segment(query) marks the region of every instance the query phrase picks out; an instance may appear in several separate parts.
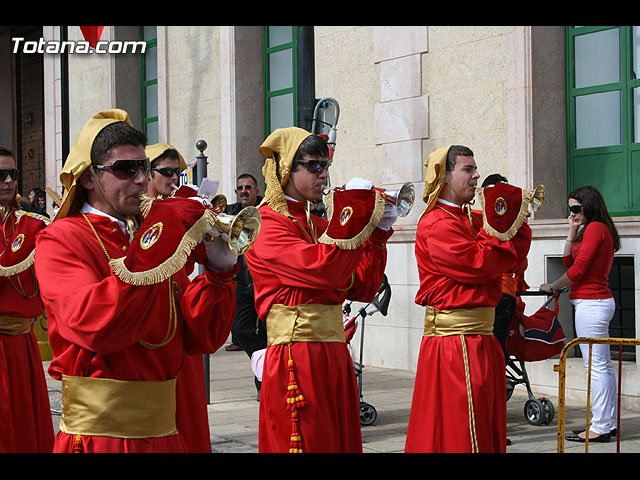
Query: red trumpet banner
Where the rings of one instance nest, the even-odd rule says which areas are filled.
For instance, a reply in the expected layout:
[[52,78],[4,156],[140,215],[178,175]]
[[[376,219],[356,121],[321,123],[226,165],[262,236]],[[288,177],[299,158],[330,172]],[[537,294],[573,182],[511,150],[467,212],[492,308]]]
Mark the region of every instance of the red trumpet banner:
[[104,29],[104,26],[80,26],[80,28],[86,41],[89,43],[92,48],[96,47],[98,41],[99,41]]

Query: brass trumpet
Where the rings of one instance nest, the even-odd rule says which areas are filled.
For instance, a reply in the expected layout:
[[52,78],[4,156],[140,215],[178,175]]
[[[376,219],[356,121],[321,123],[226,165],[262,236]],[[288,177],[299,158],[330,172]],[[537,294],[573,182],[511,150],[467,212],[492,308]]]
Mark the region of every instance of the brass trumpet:
[[[380,191],[384,196],[386,203],[396,206],[399,216],[404,217],[408,215],[412,208],[415,200],[415,190],[412,182],[404,183],[399,190],[390,190],[374,187],[374,190]],[[325,193],[337,189],[343,189],[343,187],[331,187],[327,186],[325,189]]]
[[249,206],[242,209],[237,215],[223,213],[227,206],[227,201],[225,195],[219,194],[210,199],[216,213],[214,227],[221,233],[227,234],[227,241],[230,251],[236,255],[241,255],[248,251],[256,240],[260,231],[261,223],[261,216],[259,210],[253,206]]
[[404,217],[408,215],[411,210],[415,200],[415,190],[413,184],[409,182],[403,184],[399,190],[391,190],[377,189],[382,190],[385,196],[385,202],[395,205],[398,210],[398,216]]

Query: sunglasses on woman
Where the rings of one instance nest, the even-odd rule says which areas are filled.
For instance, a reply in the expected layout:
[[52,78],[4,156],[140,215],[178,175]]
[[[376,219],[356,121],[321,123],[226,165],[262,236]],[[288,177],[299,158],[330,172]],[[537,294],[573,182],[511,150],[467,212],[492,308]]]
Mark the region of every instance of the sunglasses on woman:
[[142,169],[144,175],[147,176],[150,170],[150,162],[148,157],[144,159],[129,160],[127,159],[117,160],[110,165],[92,165],[99,170],[111,170],[115,177],[121,180],[131,179],[136,176],[139,170]]
[[313,159],[306,161],[296,161],[296,163],[305,167],[310,173],[321,174],[324,170],[329,168],[332,162],[331,160],[325,161],[327,160],[317,160]]
[[165,177],[172,177],[173,175],[180,176],[181,171],[180,167],[173,168],[169,167],[162,167],[160,168],[151,168],[152,171],[157,172],[164,176]]
[[569,206],[569,209],[572,213],[577,214],[578,214],[582,211],[583,207],[582,205],[571,205],[573,206]]
[[0,169],[0,181],[4,182],[9,175],[13,181],[17,181],[18,171],[17,167],[12,169]]

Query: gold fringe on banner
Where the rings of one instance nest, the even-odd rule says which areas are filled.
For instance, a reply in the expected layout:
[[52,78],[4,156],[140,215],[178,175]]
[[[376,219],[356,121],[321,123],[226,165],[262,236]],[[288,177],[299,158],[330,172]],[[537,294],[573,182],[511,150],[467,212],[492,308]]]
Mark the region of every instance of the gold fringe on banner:
[[483,213],[483,227],[486,233],[497,238],[502,241],[508,241],[516,234],[529,215],[529,204],[535,212],[542,204],[544,200],[544,195],[545,191],[544,186],[540,185],[534,190],[522,189],[522,199],[519,212],[510,228],[505,232],[500,232],[494,229],[487,221],[485,207],[485,201],[483,193],[483,189],[479,187],[479,195]]
[[211,209],[206,209],[202,217],[185,233],[176,250],[169,258],[156,267],[149,270],[138,272],[132,272],[126,267],[125,262],[126,257],[122,257],[113,259],[109,262],[113,272],[124,282],[135,286],[150,285],[160,283],[176,273],[183,268],[187,261],[190,254],[197,244],[201,241],[203,237],[215,224],[215,214]]
[[35,247],[25,259],[18,263],[14,265],[8,267],[0,266],[0,277],[9,277],[23,272],[30,268],[34,263]]
[[[343,249],[348,250],[356,249],[363,245],[369,238],[377,226],[383,215],[385,210],[385,202],[384,195],[377,191],[375,193],[375,202],[373,211],[368,223],[357,235],[351,238],[343,239],[334,239],[327,235],[326,231],[322,234],[318,240],[319,243],[328,244],[334,244]],[[333,213],[333,197],[334,191],[331,191],[325,198],[325,203],[328,217],[332,219]]]

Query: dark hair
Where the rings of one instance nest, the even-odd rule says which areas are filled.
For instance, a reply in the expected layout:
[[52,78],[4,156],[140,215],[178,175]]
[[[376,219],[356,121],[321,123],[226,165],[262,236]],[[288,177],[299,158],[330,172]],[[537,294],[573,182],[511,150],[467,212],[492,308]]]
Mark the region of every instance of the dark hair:
[[141,146],[145,147],[147,143],[147,138],[145,134],[124,122],[117,122],[109,125],[102,129],[97,135],[92,145],[90,157],[93,164],[103,164],[109,154],[110,150],[118,146],[125,145]]
[[3,147],[0,147],[0,156],[6,156],[13,157],[13,152]]
[[446,166],[446,171],[450,172],[454,170],[458,156],[474,156],[473,152],[468,147],[460,145],[454,145],[449,148],[447,153]]
[[507,178],[498,173],[494,173],[486,177],[482,184],[482,188],[490,185],[494,185],[500,182],[503,182],[508,183],[508,182]]
[[164,151],[164,152],[151,162],[151,167],[153,167],[160,161],[165,159],[169,159],[180,160],[179,154],[178,154],[177,150],[173,149],[168,149]]
[[239,180],[248,178],[252,180],[253,186],[257,188],[258,184],[256,179],[253,175],[246,173],[239,176],[238,175],[237,181]]
[[[578,201],[582,206],[587,225],[592,222],[600,222],[605,224],[609,229],[613,238],[614,251],[620,250],[620,242],[619,235],[611,217],[608,212],[605,202],[600,192],[593,186],[589,185],[576,188],[569,194],[568,198]],[[575,240],[581,241],[584,228]]]
[[298,162],[302,160],[305,155],[314,157],[327,158],[329,157],[329,150],[326,141],[321,137],[313,134],[304,139],[298,149],[294,157],[291,171],[295,172],[298,166]]

